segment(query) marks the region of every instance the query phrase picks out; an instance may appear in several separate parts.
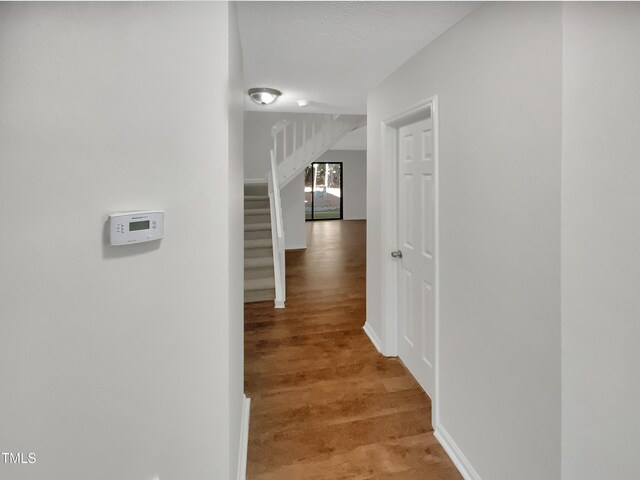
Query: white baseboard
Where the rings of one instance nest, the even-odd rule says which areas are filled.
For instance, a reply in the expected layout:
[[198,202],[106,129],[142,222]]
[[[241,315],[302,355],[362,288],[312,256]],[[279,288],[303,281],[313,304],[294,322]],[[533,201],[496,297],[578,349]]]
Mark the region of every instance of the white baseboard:
[[367,322],[363,327],[363,329],[379,353],[382,353],[381,341],[375,332],[370,326]]
[[250,412],[250,407],[251,399],[245,396],[243,402],[240,437],[240,444],[238,462],[238,467],[237,480],[246,480],[247,457],[248,449],[249,428]]
[[284,300],[280,300],[276,299],[275,301],[274,299],[274,308],[285,308],[285,302]]
[[481,478],[459,447],[455,442],[447,431],[439,424],[433,434],[440,443],[459,471],[465,480],[481,480]]

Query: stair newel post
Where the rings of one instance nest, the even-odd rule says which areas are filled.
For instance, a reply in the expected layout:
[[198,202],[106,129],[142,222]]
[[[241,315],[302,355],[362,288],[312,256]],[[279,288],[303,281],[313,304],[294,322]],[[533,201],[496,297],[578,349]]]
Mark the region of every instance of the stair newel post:
[[274,270],[275,292],[275,308],[283,308],[286,296],[285,277],[285,243],[280,192],[280,185],[277,170],[277,164],[274,152],[271,152],[270,159],[270,174],[268,178],[271,213],[272,241]]

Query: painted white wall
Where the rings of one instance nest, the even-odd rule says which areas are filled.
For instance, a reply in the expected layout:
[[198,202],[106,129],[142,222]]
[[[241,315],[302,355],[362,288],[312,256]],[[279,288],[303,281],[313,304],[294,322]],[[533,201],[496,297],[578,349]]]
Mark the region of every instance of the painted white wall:
[[266,181],[265,177],[268,171],[269,153],[272,144],[271,131],[271,127],[282,117],[269,113],[261,113],[245,112],[244,119],[244,149],[245,153],[244,162],[244,174],[245,180],[254,181]]
[[229,454],[229,476],[235,480],[238,469],[239,448],[247,448],[246,444],[241,446],[241,428],[244,393],[244,269],[234,267],[244,264],[244,148],[244,92],[242,48],[238,26],[237,3],[228,2],[228,51],[229,85],[228,89],[229,109],[228,197],[229,201],[228,213],[229,231],[228,235],[229,241],[228,248],[230,262],[227,266],[229,274],[228,300],[229,304],[229,417],[230,421]]
[[371,93],[368,100],[367,229],[367,323],[381,337],[383,321],[382,286],[383,274],[394,266],[384,239],[388,227],[380,223],[391,168],[381,156],[381,121],[438,94],[440,107],[440,421],[439,430],[447,432],[483,480],[558,480],[560,475],[560,203],[562,13],[560,4],[500,3],[481,6],[406,63]]
[[562,245],[562,449],[563,453],[562,470],[564,480],[637,479],[640,471],[640,459],[637,451],[640,444],[640,385],[638,370],[640,363],[640,297],[637,290],[637,281],[640,264],[639,180],[640,122],[640,93],[638,89],[640,74],[640,5],[636,3],[568,3],[564,5],[563,78]]
[[[240,82],[239,46],[227,3],[5,3],[0,5],[0,219],[0,366],[0,443],[3,451],[37,453],[36,465],[0,465],[0,477],[16,480],[38,479],[147,480],[157,473],[161,480],[235,478],[239,405],[242,364],[242,255],[241,248],[242,170],[240,99],[234,86],[230,121],[228,85]],[[156,243],[117,247],[105,246],[104,223],[110,211],[156,207],[166,210],[166,238]]]
[[281,196],[283,216],[283,221],[285,232],[285,249],[302,249],[306,248],[305,202],[304,185],[304,173],[301,173],[289,183],[281,189]]
[[343,162],[343,180],[344,184],[343,193],[343,216],[344,220],[355,220],[366,219],[367,205],[366,206],[367,166],[367,158],[366,151],[362,150],[329,150],[318,159],[319,162]]
[[354,130],[348,133],[335,144],[332,148],[332,150],[361,150],[366,151],[367,146],[366,141],[367,143],[366,131],[367,129],[366,126]]

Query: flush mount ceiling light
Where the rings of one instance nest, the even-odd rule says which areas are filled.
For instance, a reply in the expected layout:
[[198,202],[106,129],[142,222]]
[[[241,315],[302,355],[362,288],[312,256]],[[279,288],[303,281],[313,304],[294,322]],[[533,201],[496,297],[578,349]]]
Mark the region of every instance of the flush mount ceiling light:
[[304,99],[301,99],[297,100],[297,105],[302,108],[308,106],[309,103],[308,100]]
[[256,103],[262,105],[267,105],[273,103],[276,99],[283,94],[279,91],[272,88],[252,88],[248,90],[249,97]]

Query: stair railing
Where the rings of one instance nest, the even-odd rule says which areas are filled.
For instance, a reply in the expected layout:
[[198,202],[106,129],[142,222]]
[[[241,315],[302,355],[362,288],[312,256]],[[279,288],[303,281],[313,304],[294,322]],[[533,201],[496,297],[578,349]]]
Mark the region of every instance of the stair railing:
[[326,114],[296,121],[282,120],[272,126],[273,145],[270,151],[268,181],[268,191],[270,203],[275,289],[275,308],[284,308],[286,296],[285,254],[285,239],[280,190],[310,164],[332,147],[341,138],[349,132],[366,124],[366,116],[348,115],[330,115]]
[[335,145],[338,140],[351,131],[362,126],[366,125],[366,116],[356,115],[341,115],[319,114],[312,117],[294,121],[282,120],[273,125],[271,133],[273,144],[272,149],[276,162],[280,186],[283,187],[299,174],[308,165],[317,159],[328,150]]
[[284,308],[286,296],[285,257],[285,243],[280,188],[275,157],[275,152],[271,149],[270,156],[270,170],[268,176],[268,193],[270,202],[271,222],[272,243],[275,287],[275,308]]

